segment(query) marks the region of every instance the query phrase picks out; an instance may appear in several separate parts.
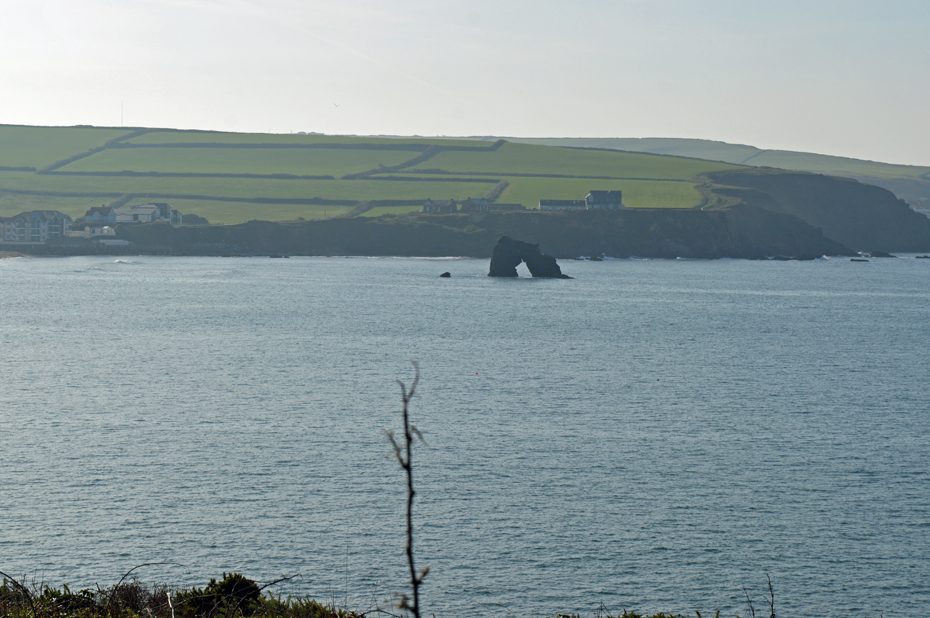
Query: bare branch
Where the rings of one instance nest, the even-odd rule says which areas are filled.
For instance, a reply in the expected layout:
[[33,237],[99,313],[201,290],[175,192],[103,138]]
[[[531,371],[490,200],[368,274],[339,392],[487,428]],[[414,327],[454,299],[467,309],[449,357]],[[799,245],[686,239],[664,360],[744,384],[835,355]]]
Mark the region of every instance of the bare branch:
[[174,562],[149,562],[137,565],[126,572],[123,575],[117,583],[110,591],[107,598],[107,606],[108,612],[111,605],[113,597],[116,592],[126,579],[134,572],[139,569],[147,566],[162,565],[183,566]]
[[752,600],[748,592],[744,586],[744,593],[746,597],[750,613],[750,618],[756,618],[756,616]]
[[769,598],[770,618],[776,618],[775,601],[775,596],[772,581],[770,575],[767,573],[766,575],[768,584]]
[[413,477],[412,448],[414,441],[414,435],[424,442],[421,432],[410,423],[409,404],[415,395],[420,379],[420,369],[417,363],[413,361],[414,373],[414,378],[409,387],[403,381],[398,381],[401,391],[403,428],[403,444],[400,443],[393,432],[388,431],[387,434],[394,450],[397,461],[405,473],[407,484],[406,533],[407,538],[406,550],[412,593],[412,604],[406,595],[402,596],[398,605],[399,609],[409,610],[415,618],[421,618],[419,598],[419,589],[422,582],[428,572],[428,568],[418,573],[415,566],[414,555],[413,522],[413,503],[416,493],[414,489]]

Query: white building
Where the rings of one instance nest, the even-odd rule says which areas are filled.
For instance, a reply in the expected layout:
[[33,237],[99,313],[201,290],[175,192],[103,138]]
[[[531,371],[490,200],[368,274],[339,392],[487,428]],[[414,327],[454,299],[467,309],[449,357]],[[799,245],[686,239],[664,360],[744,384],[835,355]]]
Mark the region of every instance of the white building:
[[12,217],[0,218],[0,242],[13,243],[26,243],[35,244],[44,243],[51,239],[64,237],[72,221],[71,217],[61,212],[50,210],[36,210],[21,213]]

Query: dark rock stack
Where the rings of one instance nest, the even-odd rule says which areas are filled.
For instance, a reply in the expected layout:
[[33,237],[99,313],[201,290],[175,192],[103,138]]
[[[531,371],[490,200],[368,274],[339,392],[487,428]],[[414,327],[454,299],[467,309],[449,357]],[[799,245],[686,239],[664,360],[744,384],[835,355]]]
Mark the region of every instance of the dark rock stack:
[[524,261],[533,277],[570,279],[569,276],[563,274],[554,257],[546,255],[541,253],[538,245],[515,240],[507,236],[501,236],[493,250],[488,277],[518,277],[516,267]]

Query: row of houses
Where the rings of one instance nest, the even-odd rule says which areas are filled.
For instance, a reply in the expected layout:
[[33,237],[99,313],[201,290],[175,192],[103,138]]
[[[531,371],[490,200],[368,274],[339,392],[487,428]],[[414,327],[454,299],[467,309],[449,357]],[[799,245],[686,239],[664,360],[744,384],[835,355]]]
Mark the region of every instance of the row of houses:
[[[583,199],[574,200],[562,199],[540,199],[538,205],[540,211],[619,210],[623,207],[621,190],[590,190]],[[526,210],[521,204],[506,204],[490,202],[488,199],[468,198],[460,203],[453,200],[440,201],[428,200],[423,204],[422,212],[429,214],[447,214],[459,212],[469,213],[480,212],[502,212]]]
[[182,214],[167,203],[148,203],[144,204],[127,205],[116,207],[106,206],[92,207],[76,222],[92,225],[113,225],[121,223],[145,223],[164,222],[173,225],[180,225],[182,221]]
[[619,210],[623,208],[621,190],[590,190],[583,200],[549,199],[539,199],[539,209],[543,211],[569,211],[592,210]]
[[72,217],[60,212],[51,210],[37,210],[20,213],[11,217],[0,217],[0,242],[9,243],[44,243],[51,239],[64,237],[72,224]]
[[89,238],[115,236],[115,225],[120,224],[149,223],[161,222],[177,225],[182,221],[182,214],[165,203],[152,203],[116,207],[102,206],[90,208],[84,215],[75,221],[69,215],[53,210],[37,210],[20,213],[11,217],[0,217],[0,243],[18,243],[37,244],[60,238]]
[[525,210],[525,207],[521,204],[502,203],[490,202],[489,200],[481,198],[468,198],[460,202],[451,199],[446,201],[435,201],[431,199],[427,200],[423,205],[422,212],[429,214],[447,214],[459,212],[467,213],[490,212],[509,212]]

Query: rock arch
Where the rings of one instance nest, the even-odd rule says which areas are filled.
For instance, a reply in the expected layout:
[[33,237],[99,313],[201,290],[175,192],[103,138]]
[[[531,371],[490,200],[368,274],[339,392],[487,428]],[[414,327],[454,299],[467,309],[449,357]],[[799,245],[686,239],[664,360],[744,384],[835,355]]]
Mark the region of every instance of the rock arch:
[[554,257],[542,254],[538,245],[513,239],[507,236],[502,236],[496,244],[492,253],[489,276],[494,277],[518,277],[516,268],[522,262],[526,263],[528,269],[533,277],[570,279],[571,277],[563,274]]

